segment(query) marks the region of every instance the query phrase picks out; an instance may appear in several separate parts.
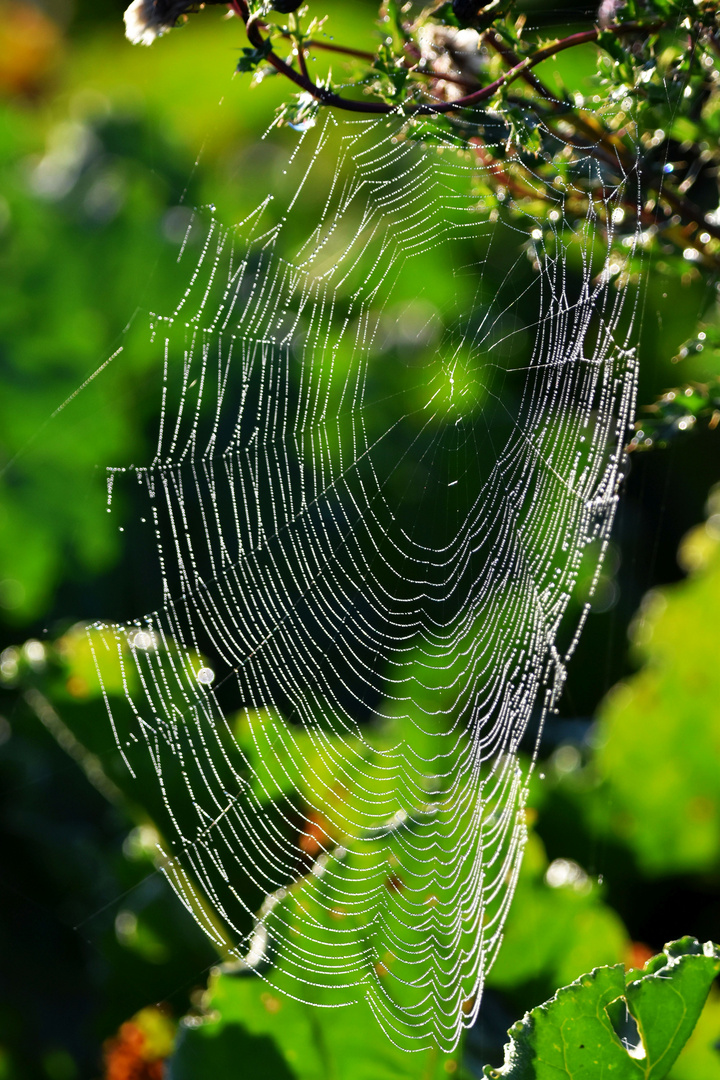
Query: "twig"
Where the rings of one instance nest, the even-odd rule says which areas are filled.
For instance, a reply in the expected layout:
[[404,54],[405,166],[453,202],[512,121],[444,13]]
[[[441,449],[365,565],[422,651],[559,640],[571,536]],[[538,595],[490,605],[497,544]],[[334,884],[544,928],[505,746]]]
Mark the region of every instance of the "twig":
[[[483,39],[509,64],[511,69],[521,67],[522,59],[502,38],[491,26],[483,35]],[[521,76],[525,82],[535,90],[542,97],[555,103],[557,99],[531,71],[525,69]]]
[[[393,111],[393,107],[379,102],[364,102],[346,99],[323,87],[318,86],[306,75],[297,72],[271,50],[265,56],[265,61],[305,91],[325,105],[338,107],[351,111],[379,114],[386,114]],[[230,0],[230,6],[244,22],[249,42],[256,48],[264,50],[265,42],[261,34],[257,20],[252,18],[245,0]]]
[[[521,77],[525,78],[530,69],[559,53],[582,44],[595,42],[602,31],[598,28],[571,35],[539,50],[533,56],[525,58],[500,76],[494,82],[467,96],[447,105],[434,105],[411,107],[415,111],[446,112],[453,108],[474,104],[491,96],[503,86],[507,85]],[[617,35],[641,32],[653,32],[665,24],[659,22],[644,24],[634,22],[621,24],[607,28]]]
[[352,48],[321,41],[317,39],[308,39],[305,44],[310,49],[333,52],[365,60],[370,63],[373,63],[375,59],[375,54],[367,51]]
[[302,75],[309,80],[310,76],[307,67],[305,55],[305,46],[301,41],[297,46],[298,62]]

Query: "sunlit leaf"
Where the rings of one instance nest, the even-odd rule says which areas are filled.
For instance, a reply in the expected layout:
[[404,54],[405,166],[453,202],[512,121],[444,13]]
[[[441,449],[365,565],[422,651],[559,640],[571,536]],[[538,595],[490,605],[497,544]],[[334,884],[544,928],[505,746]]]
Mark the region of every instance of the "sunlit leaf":
[[554,998],[531,1011],[511,1028],[511,1042],[506,1046],[504,1066],[499,1070],[486,1067],[485,1074],[491,1080],[572,1080],[610,1075],[619,1080],[659,1080],[666,1076],[698,1020],[711,985],[720,968],[720,949],[710,942],[702,946],[691,937],[666,945],[663,953],[649,960],[642,972],[625,973],[622,965],[598,968],[557,992]]

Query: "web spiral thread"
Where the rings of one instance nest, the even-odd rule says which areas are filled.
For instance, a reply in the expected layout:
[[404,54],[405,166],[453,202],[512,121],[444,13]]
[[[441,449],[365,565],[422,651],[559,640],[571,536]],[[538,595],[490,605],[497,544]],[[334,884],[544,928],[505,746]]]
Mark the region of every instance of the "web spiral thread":
[[156,801],[164,870],[180,897],[221,950],[296,998],[328,1007],[366,999],[390,1038],[407,1049],[452,1048],[479,1008],[484,981],[500,946],[524,845],[527,783],[544,717],[554,707],[587,607],[575,597],[581,568],[599,571],[613,518],[635,383],[630,292],[616,287],[610,262],[613,210],[633,204],[635,175],[610,191],[597,158],[573,149],[577,181],[554,185],[528,161],[526,179],[556,208],[542,223],[499,212],[477,186],[488,166],[447,133],[430,146],[409,138],[400,120],[341,122],[329,116],[301,137],[275,190],[246,221],[229,229],[198,213],[201,249],[185,249],[191,280],[175,311],[149,320],[163,370],[156,457],[144,465],[109,470],[109,487],[131,487],[145,546],[157,552],[158,606],[134,625],[99,625],[90,631],[100,679],[110,658],[122,665],[125,697],[105,695],[117,743],[128,767]]

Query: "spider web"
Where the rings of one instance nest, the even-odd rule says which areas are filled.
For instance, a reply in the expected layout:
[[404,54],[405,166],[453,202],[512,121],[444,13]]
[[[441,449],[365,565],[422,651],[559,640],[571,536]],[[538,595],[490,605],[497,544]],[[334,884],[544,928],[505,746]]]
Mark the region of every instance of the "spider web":
[[[148,320],[160,364],[158,448],[151,462],[108,471],[108,511],[117,485],[131,487],[145,548],[157,553],[158,605],[132,625],[97,625],[89,631],[99,676],[120,661],[126,696],[105,695],[117,743],[146,800],[155,800],[163,869],[181,899],[224,954],[299,1000],[329,1007],[366,999],[388,1035],[404,1049],[451,1048],[479,1010],[484,981],[497,953],[524,846],[526,791],[544,719],[554,709],[587,607],[576,596],[581,567],[599,572],[615,508],[625,439],[634,406],[633,292],[615,284],[611,252],[615,225],[640,198],[634,173],[608,187],[607,168],[592,152],[567,147],[568,178],[548,179],[547,159],[515,156],[527,188],[554,207],[542,221],[508,211],[482,186],[490,169],[450,120],[432,131],[401,119],[341,121],[329,114],[300,134],[272,193],[240,224],[229,227],[199,210],[191,229],[203,237],[200,258],[185,244],[189,283],[175,310]],[[486,142],[507,136],[503,116],[486,114],[475,133]],[[639,236],[631,211],[623,226],[631,251]]]

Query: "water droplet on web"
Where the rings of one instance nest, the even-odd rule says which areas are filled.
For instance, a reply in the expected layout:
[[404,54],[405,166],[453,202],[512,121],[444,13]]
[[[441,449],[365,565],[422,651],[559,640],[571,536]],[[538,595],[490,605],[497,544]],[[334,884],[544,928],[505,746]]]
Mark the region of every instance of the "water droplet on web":
[[197,681],[203,685],[211,685],[215,678],[215,673],[210,667],[202,667],[196,674]]
[[154,636],[146,631],[140,631],[135,634],[132,644],[136,649],[147,650],[154,646]]

